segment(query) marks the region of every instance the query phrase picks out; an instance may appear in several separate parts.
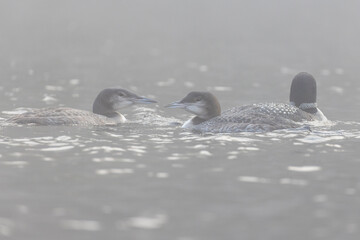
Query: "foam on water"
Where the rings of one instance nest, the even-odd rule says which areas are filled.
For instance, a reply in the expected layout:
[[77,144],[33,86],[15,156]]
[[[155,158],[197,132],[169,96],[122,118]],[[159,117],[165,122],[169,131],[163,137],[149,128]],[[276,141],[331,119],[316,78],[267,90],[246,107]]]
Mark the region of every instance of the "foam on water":
[[[172,219],[183,215],[177,211],[177,206],[189,208],[189,213],[194,212],[201,217],[208,211],[218,211],[219,202],[233,202],[234,198],[239,199],[246,205],[247,201],[255,203],[257,198],[250,199],[255,191],[259,199],[268,199],[267,193],[274,191],[275,195],[292,196],[289,191],[303,195],[308,204],[325,205],[332,202],[335,195],[356,198],[359,193],[357,185],[347,181],[347,177],[342,177],[342,181],[335,183],[331,190],[325,193],[313,190],[318,186],[337,176],[348,176],[349,173],[341,172],[345,165],[356,166],[356,160],[349,158],[344,160],[344,164],[335,171],[332,167],[339,158],[339,154],[349,154],[360,138],[360,125],[338,122],[331,126],[313,126],[301,129],[290,129],[265,133],[207,134],[194,133],[167,124],[174,119],[163,119],[167,125],[161,126],[158,122],[146,124],[136,123],[144,117],[138,114],[131,123],[115,127],[85,128],[68,127],[50,128],[45,127],[3,128],[0,137],[1,156],[0,163],[4,178],[12,188],[19,178],[30,185],[20,189],[25,195],[25,200],[15,205],[16,213],[32,217],[37,216],[36,207],[38,192],[48,197],[43,202],[50,206],[56,204],[44,218],[54,217],[61,220],[49,221],[49,225],[59,224],[54,228],[83,232],[100,232],[113,226],[118,232],[151,231],[173,226]],[[0,236],[13,235],[15,228],[0,222]],[[315,216],[324,216],[329,213],[314,210]],[[283,206],[285,203],[270,196],[272,200]],[[150,115],[158,119],[156,111],[149,111]],[[231,213],[235,208],[229,210],[229,205],[221,206]],[[331,156],[327,161],[320,160],[326,156]],[[56,191],[62,191],[63,196],[57,195]],[[355,227],[349,226],[350,231],[354,231]],[[14,190],[4,189],[12,194]],[[27,208],[18,208],[22,204]],[[215,219],[222,215],[217,213]],[[69,193],[75,200],[69,198]],[[36,190],[29,191],[36,186]],[[192,207],[192,203],[199,207]]]
[[79,220],[70,219],[66,220],[62,220],[61,222],[61,226],[66,229],[82,231],[98,231],[102,230],[102,227],[100,222],[92,220]]
[[15,226],[15,223],[10,219],[0,217],[0,236],[7,237],[11,237],[13,231]]
[[143,216],[133,217],[124,222],[120,222],[118,225],[120,229],[131,227],[137,228],[150,230],[151,229],[157,229],[163,227],[168,221],[168,216],[164,214],[157,214],[153,216]]
[[289,166],[288,169],[289,171],[302,172],[313,172],[320,171],[321,169],[321,167],[319,166]]

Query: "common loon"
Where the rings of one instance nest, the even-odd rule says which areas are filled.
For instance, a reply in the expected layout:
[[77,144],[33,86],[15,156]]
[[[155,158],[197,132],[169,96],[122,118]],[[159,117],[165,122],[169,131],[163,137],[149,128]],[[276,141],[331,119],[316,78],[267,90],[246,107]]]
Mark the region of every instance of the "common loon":
[[166,106],[168,108],[182,108],[191,113],[197,115],[186,122],[181,127],[203,132],[211,132],[218,133],[252,131],[270,131],[278,129],[295,128],[300,126],[299,122],[317,120],[322,121],[327,119],[317,107],[316,100],[316,82],[313,76],[308,73],[302,72],[295,76],[292,82],[290,92],[290,104],[280,103],[262,103],[240,106],[231,108],[221,113],[221,107],[216,97],[209,92],[191,92],[181,100],[172,103]]
[[101,91],[97,96],[93,104],[93,112],[64,107],[54,108],[46,108],[38,109],[14,116],[6,120],[7,123],[43,125],[114,125],[125,122],[126,118],[118,111],[121,109],[134,104],[141,104],[156,103],[156,101],[148,98],[138,96],[124,89],[118,88],[108,88]]

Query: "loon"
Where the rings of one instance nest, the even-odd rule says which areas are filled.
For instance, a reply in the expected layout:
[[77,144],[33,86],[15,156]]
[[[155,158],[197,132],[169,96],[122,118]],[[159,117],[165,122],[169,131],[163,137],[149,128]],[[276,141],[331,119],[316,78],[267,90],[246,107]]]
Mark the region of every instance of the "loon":
[[185,122],[182,127],[193,130],[203,132],[224,133],[254,131],[259,132],[278,130],[276,129],[296,128],[300,126],[300,122],[307,121],[323,121],[327,120],[323,113],[317,108],[316,99],[316,82],[314,78],[310,73],[302,72],[296,75],[292,81],[290,92],[290,104],[282,103],[260,103],[241,106],[231,108],[221,113],[221,107],[216,97],[211,92],[191,92],[181,100],[172,103],[166,106],[168,108],[181,108],[196,115],[196,116]]
[[148,98],[138,96],[124,89],[118,88],[106,88],[98,94],[93,104],[93,112],[64,107],[54,108],[46,108],[38,109],[14,116],[6,120],[7,123],[42,125],[85,125],[83,126],[92,125],[116,125],[125,122],[126,118],[118,111],[121,109],[134,104],[141,104],[156,103],[156,101]]

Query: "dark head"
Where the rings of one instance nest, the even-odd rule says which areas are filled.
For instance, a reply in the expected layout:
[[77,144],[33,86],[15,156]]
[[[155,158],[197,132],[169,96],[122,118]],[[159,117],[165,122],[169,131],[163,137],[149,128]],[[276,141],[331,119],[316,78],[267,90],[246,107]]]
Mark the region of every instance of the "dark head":
[[217,99],[214,95],[209,92],[190,92],[188,95],[181,100],[176,102],[174,102],[164,107],[171,108],[182,108],[189,112],[193,113],[194,114],[199,118],[203,120],[207,120],[220,115],[221,113],[221,108],[219,103]]
[[298,107],[304,111],[311,113],[316,113],[317,111],[316,103],[317,91],[316,82],[314,78],[311,74],[305,72],[301,72],[296,75],[292,81],[290,93],[290,102],[297,107]]
[[156,101],[148,98],[141,97],[124,89],[118,88],[108,88],[101,91],[96,98],[93,105],[93,112],[97,114],[103,115],[109,117],[114,117],[118,115],[117,111],[121,109],[129,106],[135,104],[141,104],[156,103]]

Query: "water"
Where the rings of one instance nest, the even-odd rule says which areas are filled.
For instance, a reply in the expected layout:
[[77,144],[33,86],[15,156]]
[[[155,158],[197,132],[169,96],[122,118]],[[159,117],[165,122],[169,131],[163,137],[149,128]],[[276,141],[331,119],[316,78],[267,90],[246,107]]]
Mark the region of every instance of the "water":
[[[60,127],[8,126],[0,128],[0,239],[173,239],[177,240],[242,239],[358,239],[360,235],[359,199],[360,181],[358,172],[359,160],[360,124],[358,66],[360,53],[358,3],[330,1],[256,1],[143,1],[85,1],[53,3],[33,0],[21,3],[12,1],[1,3],[1,13],[0,100],[1,118],[22,108],[53,106],[66,106],[89,110],[96,95],[104,87],[121,86],[142,95],[154,98],[161,104],[123,110],[130,123],[115,127]],[[181,98],[191,90],[211,90],[219,99],[224,110],[232,106],[263,101],[287,102],[291,78],[299,71],[309,71],[317,78],[319,106],[333,124],[302,129],[274,131],[269,133],[197,134],[183,130],[173,123],[186,121],[190,116],[181,110],[163,109],[165,104]]]

